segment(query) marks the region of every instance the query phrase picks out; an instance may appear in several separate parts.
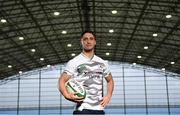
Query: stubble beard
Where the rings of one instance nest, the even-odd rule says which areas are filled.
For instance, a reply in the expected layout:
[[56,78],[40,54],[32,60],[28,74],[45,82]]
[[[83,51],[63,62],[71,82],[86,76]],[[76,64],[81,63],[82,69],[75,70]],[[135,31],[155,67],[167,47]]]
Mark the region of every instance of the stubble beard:
[[84,48],[83,50],[88,53],[88,52],[92,52],[94,49],[95,48],[90,49],[86,49]]

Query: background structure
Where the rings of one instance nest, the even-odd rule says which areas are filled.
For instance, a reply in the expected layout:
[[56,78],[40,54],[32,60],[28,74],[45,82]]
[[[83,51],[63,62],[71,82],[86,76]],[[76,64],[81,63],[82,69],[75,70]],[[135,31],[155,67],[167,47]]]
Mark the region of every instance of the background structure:
[[180,0],[156,0],[158,1],[150,0],[0,0],[0,74],[0,79],[23,72],[43,67],[47,65],[52,65],[66,62],[81,51],[81,48],[79,40],[81,33],[86,30],[91,30],[96,33],[97,39],[96,54],[108,60],[132,63],[136,63],[170,71],[176,73],[180,73],[180,28]]
[[[110,68],[112,72],[115,83],[115,87],[113,95],[111,100],[105,110],[107,115],[180,115],[180,80],[179,75],[170,73],[164,71],[146,67],[138,65],[131,65],[124,63],[114,62],[110,62]],[[0,89],[0,115],[37,115],[69,115],[73,113],[74,104],[64,98],[59,92],[57,86],[58,79],[59,75],[62,71],[64,69],[64,65],[58,65],[44,68],[38,70],[29,72],[16,76],[9,78],[5,83],[1,82]],[[106,94],[106,85],[104,81],[104,94]]]
[[95,32],[97,39],[97,43],[95,51],[97,55],[110,62],[115,82],[115,91],[112,100],[106,110],[107,114],[130,115],[180,115],[180,100],[179,96],[180,92],[180,46],[180,0],[88,0],[0,0],[0,115],[21,115],[25,114],[34,115],[70,114],[72,112],[73,104],[65,100],[59,93],[57,89],[57,78],[63,69],[66,62],[81,52],[80,37],[81,33],[86,30],[90,30]]

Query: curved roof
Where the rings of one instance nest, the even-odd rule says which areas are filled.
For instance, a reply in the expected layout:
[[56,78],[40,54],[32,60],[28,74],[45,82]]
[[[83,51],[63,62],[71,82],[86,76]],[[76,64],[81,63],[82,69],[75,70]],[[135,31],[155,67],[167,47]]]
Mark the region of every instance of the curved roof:
[[76,55],[81,52],[81,48],[79,40],[81,33],[86,30],[91,30],[96,33],[97,39],[96,54],[101,57],[108,60],[133,63],[151,66],[159,69],[164,68],[169,71],[176,73],[180,73],[180,0],[159,0],[157,1],[145,0],[68,0],[19,0],[1,0],[0,9],[0,20],[1,18],[0,27],[0,78],[2,79],[16,74],[20,71],[27,71],[49,65],[67,62],[71,58],[74,53]]

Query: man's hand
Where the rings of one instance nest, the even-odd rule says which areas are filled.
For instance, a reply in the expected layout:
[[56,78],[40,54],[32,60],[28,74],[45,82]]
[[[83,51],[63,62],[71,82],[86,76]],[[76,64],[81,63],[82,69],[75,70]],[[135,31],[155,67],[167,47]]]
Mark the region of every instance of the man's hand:
[[102,107],[106,107],[106,106],[109,102],[111,97],[107,96],[104,96],[104,98],[103,96],[100,104]]
[[66,99],[72,101],[76,103],[82,103],[83,101],[83,97],[79,97],[75,94],[77,93],[68,93],[67,97],[66,95],[65,97]]
[[111,98],[114,87],[114,83],[111,73],[106,77],[105,78],[107,82],[107,92],[106,96],[102,97],[101,103],[100,103],[102,107],[106,107],[109,102]]

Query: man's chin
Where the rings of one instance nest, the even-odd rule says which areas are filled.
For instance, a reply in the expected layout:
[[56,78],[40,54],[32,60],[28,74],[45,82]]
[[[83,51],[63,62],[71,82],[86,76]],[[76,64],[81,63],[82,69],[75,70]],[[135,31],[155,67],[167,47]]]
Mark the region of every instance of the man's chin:
[[85,52],[89,52],[93,51],[93,49],[84,49]]

